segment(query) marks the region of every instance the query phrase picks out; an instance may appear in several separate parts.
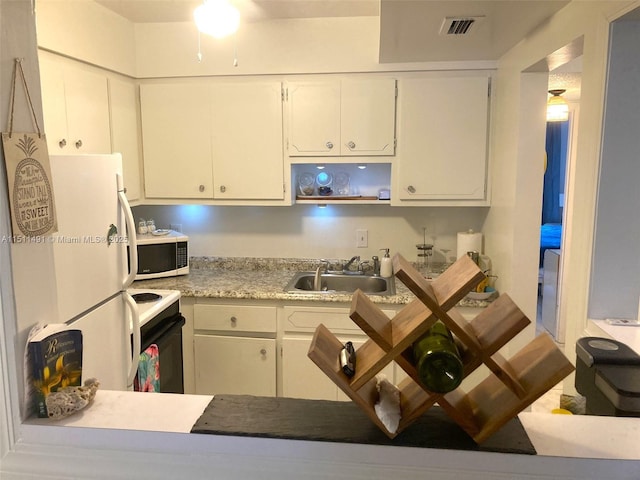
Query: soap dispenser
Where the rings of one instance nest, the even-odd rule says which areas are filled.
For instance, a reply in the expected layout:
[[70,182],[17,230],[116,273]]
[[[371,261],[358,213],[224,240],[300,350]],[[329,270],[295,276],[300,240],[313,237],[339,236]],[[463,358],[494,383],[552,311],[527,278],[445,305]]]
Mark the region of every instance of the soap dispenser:
[[389,248],[385,248],[380,250],[386,252],[381,260],[380,274],[381,276],[387,278],[393,276],[393,271],[392,260],[389,255]]

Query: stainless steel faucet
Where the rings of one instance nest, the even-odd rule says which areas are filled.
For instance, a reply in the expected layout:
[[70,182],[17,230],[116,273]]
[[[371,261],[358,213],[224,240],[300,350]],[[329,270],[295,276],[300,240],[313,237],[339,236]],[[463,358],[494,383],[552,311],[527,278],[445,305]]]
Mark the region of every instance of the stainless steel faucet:
[[373,266],[373,276],[380,276],[380,261],[378,256],[372,256]]
[[343,273],[361,273],[356,271],[355,272],[350,270],[351,265],[355,262],[359,262],[360,260],[360,256],[353,256],[348,262],[344,264],[343,269]]

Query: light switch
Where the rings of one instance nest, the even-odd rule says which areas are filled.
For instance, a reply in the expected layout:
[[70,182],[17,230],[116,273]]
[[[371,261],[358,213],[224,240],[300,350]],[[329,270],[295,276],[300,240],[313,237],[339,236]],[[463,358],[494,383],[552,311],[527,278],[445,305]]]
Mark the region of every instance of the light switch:
[[364,229],[357,229],[356,232],[356,247],[359,248],[364,248],[368,247],[368,230]]

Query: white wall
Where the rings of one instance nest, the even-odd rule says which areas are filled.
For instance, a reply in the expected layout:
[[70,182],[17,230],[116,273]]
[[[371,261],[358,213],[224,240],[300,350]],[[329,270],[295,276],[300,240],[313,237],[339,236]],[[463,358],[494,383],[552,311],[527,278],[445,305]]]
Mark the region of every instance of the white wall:
[[[185,76],[267,74],[289,74],[415,70],[470,69],[494,68],[495,61],[473,62],[446,62],[387,64],[378,64],[379,30],[379,17],[339,17],[335,18],[284,19],[249,23],[241,26],[235,35],[219,41],[205,35],[201,37],[202,63],[197,61],[198,43],[197,31],[193,22],[165,24],[136,24],[137,74],[139,78]],[[234,67],[232,62],[237,52],[238,66]]]
[[38,46],[56,52],[111,70],[130,76],[135,76],[135,50],[132,46],[135,41],[134,27],[132,23],[91,0],[34,0],[36,5]]
[[[536,240],[541,195],[532,196],[541,186],[543,173],[541,167],[544,146],[543,119],[544,100],[536,89],[547,85],[535,87],[529,74],[522,74],[529,68],[580,36],[584,36],[583,72],[577,146],[574,164],[568,166],[572,174],[565,197],[568,208],[565,232],[563,295],[559,313],[567,323],[566,354],[572,361],[575,354],[575,342],[584,332],[594,224],[594,213],[598,170],[604,82],[605,78],[608,22],[634,2],[588,2],[574,1],[501,58],[498,67],[496,109],[493,144],[493,204],[484,227],[487,238],[486,252],[499,259],[502,251],[513,251],[512,262],[502,262],[503,274],[512,280],[508,290],[526,313],[535,311],[536,275],[539,249]],[[573,377],[569,377],[564,388],[572,391]],[[504,203],[499,199],[504,194]]]
[[[9,210],[4,153],[0,147],[0,246],[0,378],[0,459],[6,454],[14,439],[13,426],[20,423],[19,408],[22,397],[22,388],[16,387],[22,384],[22,361],[26,337],[25,324],[33,323],[55,307],[55,289],[51,287],[49,274],[53,266],[49,248],[32,245],[30,249],[12,249],[10,244],[11,228]],[[23,58],[23,68],[34,104],[35,114],[41,127],[42,119],[34,19],[30,2],[26,0],[0,1],[0,131],[7,132],[9,104],[15,58]],[[14,116],[14,131],[31,132],[35,130],[22,88],[17,86]],[[38,271],[21,272],[16,278],[15,285],[29,285],[31,296],[14,296],[11,272],[20,270],[20,261],[29,255],[39,263]],[[16,325],[16,306],[22,320],[21,325]]]
[[[182,231],[191,237],[191,255],[202,256],[316,258],[349,258],[354,255],[359,255],[364,259],[376,255],[381,256],[380,248],[391,248],[391,254],[400,253],[411,261],[417,260],[416,244],[423,243],[423,227],[427,229],[426,241],[435,245],[435,261],[445,261],[456,255],[456,232],[470,229],[480,231],[487,208],[437,208],[393,207],[382,205],[330,205],[325,208],[319,208],[314,205],[298,205],[291,207],[221,207],[188,205],[160,207],[142,206],[133,208],[136,218],[153,218],[158,228],[168,228],[174,223],[182,224]],[[368,229],[368,248],[356,248],[356,229]]]
[[589,317],[595,319],[612,318],[636,318],[638,311],[638,301],[640,290],[640,257],[639,253],[640,225],[638,214],[640,207],[640,190],[637,185],[640,174],[640,135],[640,92],[638,88],[640,81],[640,21],[616,21],[612,26],[609,71],[607,83],[606,108],[598,195],[597,218],[589,309]]

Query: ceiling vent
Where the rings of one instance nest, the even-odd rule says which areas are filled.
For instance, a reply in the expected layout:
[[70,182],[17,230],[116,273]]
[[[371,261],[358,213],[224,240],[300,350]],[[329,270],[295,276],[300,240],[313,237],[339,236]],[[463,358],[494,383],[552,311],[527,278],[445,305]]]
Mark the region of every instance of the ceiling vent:
[[442,35],[456,35],[454,36],[468,35],[474,32],[480,23],[484,20],[485,16],[462,16],[458,17],[446,17],[443,22],[439,34]]

